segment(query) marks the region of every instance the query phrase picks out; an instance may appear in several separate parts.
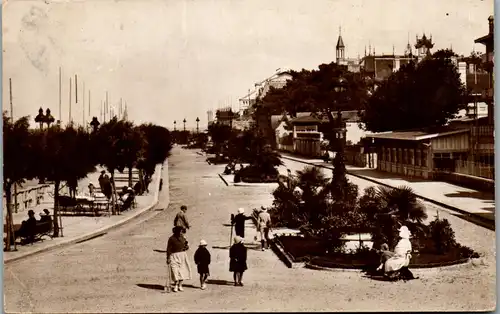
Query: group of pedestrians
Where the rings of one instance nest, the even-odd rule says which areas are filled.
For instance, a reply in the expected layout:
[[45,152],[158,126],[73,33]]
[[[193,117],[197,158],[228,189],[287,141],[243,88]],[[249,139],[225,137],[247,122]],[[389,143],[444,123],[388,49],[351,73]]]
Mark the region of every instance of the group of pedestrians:
[[[180,292],[184,291],[183,286],[183,281],[191,279],[192,273],[187,252],[189,249],[189,243],[185,236],[186,232],[190,227],[186,214],[188,206],[182,205],[174,220],[174,226],[172,230],[172,234],[168,239],[166,252],[167,274],[167,282],[165,288],[166,291]],[[243,286],[242,278],[244,272],[248,269],[247,262],[247,249],[244,244],[245,228],[245,221],[252,218],[244,215],[244,209],[240,208],[237,215],[232,218],[232,227],[234,223],[236,233],[229,251],[229,256],[230,260],[229,271],[233,272],[234,286]],[[202,239],[194,255],[194,261],[197,266],[201,289],[206,290],[206,282],[210,274],[209,266],[211,262],[211,255],[207,247],[208,245],[206,241]],[[259,217],[259,229],[262,239],[262,251],[267,246],[267,242],[270,224],[270,218],[268,213],[264,210]]]
[[[261,207],[261,210],[257,218],[257,231],[260,233],[261,249],[263,251],[269,248],[269,234],[271,227],[271,219],[270,215],[265,207]],[[243,239],[245,238],[245,224],[246,220],[252,219],[252,217],[246,216],[243,208],[239,208],[238,212],[235,216],[231,218],[231,224],[234,225],[235,234]],[[253,240],[257,240],[256,236]]]

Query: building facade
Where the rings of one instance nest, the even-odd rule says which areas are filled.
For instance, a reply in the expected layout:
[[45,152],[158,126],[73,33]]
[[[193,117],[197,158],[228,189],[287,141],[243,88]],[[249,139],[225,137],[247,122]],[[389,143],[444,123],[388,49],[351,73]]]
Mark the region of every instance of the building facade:
[[462,161],[467,160],[470,149],[470,133],[469,129],[459,129],[445,128],[438,132],[413,131],[393,132],[389,132],[367,135],[367,138],[371,140],[377,154],[377,166],[378,170],[398,174],[409,177],[432,179],[434,172],[455,172],[456,165],[456,161]]

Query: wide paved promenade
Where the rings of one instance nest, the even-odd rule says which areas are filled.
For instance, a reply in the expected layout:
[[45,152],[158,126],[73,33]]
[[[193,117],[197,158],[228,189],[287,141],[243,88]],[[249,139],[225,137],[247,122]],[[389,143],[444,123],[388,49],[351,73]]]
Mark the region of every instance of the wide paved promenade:
[[[229,243],[230,229],[225,225],[238,207],[245,207],[248,214],[251,208],[271,204],[271,188],[267,186],[248,187],[226,186],[217,175],[225,166],[208,166],[204,158],[195,152],[175,148],[169,161],[170,187],[170,207],[164,208],[167,190],[162,192],[158,209],[144,217],[145,221],[126,225],[101,237],[60,250],[45,253],[7,265],[4,272],[4,282],[6,310],[10,312],[208,312],[229,311],[376,311],[491,310],[495,303],[495,264],[486,258],[484,265],[471,265],[439,271],[435,270],[414,271],[421,279],[408,282],[393,283],[374,281],[357,272],[326,272],[303,269],[288,269],[272,252],[249,249],[248,259],[249,269],[243,277],[244,287],[231,286],[232,275],[228,270],[229,263],[227,247]],[[207,291],[200,290],[197,275],[187,282],[185,292],[166,294],[162,292],[165,281],[165,243],[170,234],[174,216],[181,204],[186,204],[192,226],[187,235],[191,245],[188,255],[192,257],[200,239],[207,240],[212,256],[211,274]],[[458,238],[469,238],[468,244],[491,257],[493,232],[450,216]],[[248,238],[252,238],[256,231],[248,224]]]

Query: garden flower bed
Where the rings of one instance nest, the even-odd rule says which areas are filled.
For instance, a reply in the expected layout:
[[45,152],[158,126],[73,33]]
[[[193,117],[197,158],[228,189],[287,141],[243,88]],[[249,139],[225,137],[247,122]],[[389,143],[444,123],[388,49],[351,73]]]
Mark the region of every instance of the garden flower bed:
[[[308,262],[317,266],[332,268],[359,269],[366,269],[374,266],[378,266],[379,258],[377,251],[373,250],[361,250],[351,253],[328,253],[324,240],[305,237],[289,236],[281,236],[274,239],[295,262]],[[423,246],[422,251],[412,253],[412,257],[409,268],[423,268],[440,267],[458,264],[465,263],[471,258],[475,258],[479,257],[477,253],[466,247],[458,245],[452,248],[447,252],[443,254],[438,254],[432,247],[431,240]]]

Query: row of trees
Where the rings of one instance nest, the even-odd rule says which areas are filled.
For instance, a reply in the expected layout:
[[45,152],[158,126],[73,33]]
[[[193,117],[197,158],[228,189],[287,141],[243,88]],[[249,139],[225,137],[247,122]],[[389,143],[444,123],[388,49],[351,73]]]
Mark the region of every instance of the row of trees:
[[347,67],[338,65],[336,63],[322,64],[317,69],[311,70],[291,71],[292,77],[282,89],[272,88],[256,106],[254,117],[259,126],[270,139],[274,138],[270,123],[270,115],[287,113],[294,117],[299,112],[311,112],[328,118],[325,136],[331,143],[335,135],[333,131],[338,125],[331,113],[341,110],[359,110],[365,128],[373,132],[442,126],[464,106],[465,89],[460,80],[458,70],[451,58],[457,56],[450,50],[440,50],[418,63],[414,61],[404,65],[383,82],[377,82],[365,72],[353,73],[348,71]]
[[[42,129],[29,129],[29,117],[23,117],[13,122],[4,111],[3,118],[4,154],[4,189],[7,205],[7,250],[10,250],[10,240],[13,234],[12,213],[12,191],[15,184],[23,184],[25,180],[36,179],[54,183],[54,237],[59,236],[58,215],[58,196],[63,183],[75,182],[93,172],[97,165],[104,166],[111,175],[111,183],[115,191],[114,178],[115,171],[123,172],[128,169],[129,173],[129,185],[132,186],[132,168],[140,169],[140,181],[149,181],[154,172],[155,166],[164,162],[170,152],[172,145],[169,131],[163,127],[151,124],[143,124],[135,126],[132,122],[115,118],[102,124],[91,132],[82,127],[75,127],[72,123],[64,127],[55,125]],[[112,209],[114,214],[116,207],[116,190],[112,197]]]

